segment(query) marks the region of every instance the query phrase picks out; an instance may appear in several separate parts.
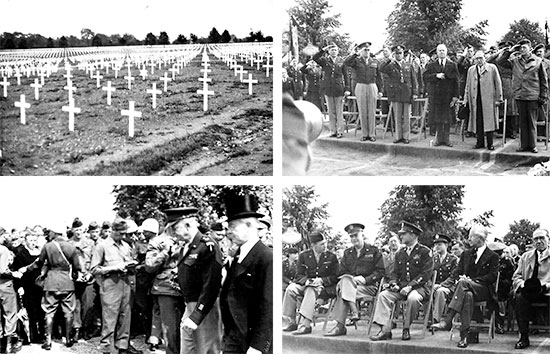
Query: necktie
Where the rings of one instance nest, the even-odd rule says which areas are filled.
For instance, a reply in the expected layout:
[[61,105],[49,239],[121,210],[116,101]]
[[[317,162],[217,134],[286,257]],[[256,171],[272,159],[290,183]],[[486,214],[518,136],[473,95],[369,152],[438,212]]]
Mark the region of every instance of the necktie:
[[537,279],[538,277],[539,264],[538,259],[538,250],[535,250],[535,257],[534,268],[533,273],[531,278],[533,279]]

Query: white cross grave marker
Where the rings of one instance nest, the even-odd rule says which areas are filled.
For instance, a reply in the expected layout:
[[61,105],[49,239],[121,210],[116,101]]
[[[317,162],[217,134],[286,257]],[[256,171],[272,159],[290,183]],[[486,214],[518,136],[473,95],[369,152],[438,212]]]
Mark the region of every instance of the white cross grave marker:
[[197,93],[203,95],[203,111],[207,111],[208,109],[208,96],[210,95],[214,95],[214,91],[212,91],[208,90],[208,84],[205,82],[202,90],[197,90]]
[[140,69],[140,75],[144,81],[146,78],[148,73],[146,69],[142,69],[141,71]]
[[113,69],[115,72],[115,78],[118,78],[118,71],[121,69],[117,66],[116,65]]
[[21,78],[22,76],[19,69],[17,67],[16,72],[14,75],[17,79],[17,84],[18,86],[21,85]]
[[274,65],[270,64],[270,57],[269,54],[267,57],[267,61],[265,65],[262,66],[265,68],[266,68],[266,77],[269,77],[270,68],[273,68],[273,66]]
[[5,75],[3,78],[3,82],[0,82],[0,86],[1,84],[3,87],[3,97],[7,97],[7,86],[11,85],[10,84],[7,80],[7,78]]
[[45,83],[44,78],[46,74],[45,75],[45,70],[43,67],[40,71],[41,86],[42,85],[43,87]]
[[38,100],[39,98],[39,88],[43,87],[42,86],[42,85],[38,83],[38,78],[35,78],[34,84],[29,85],[34,88],[35,100]]
[[159,80],[164,81],[164,92],[167,92],[167,85],[168,81],[172,81],[172,79],[167,77],[167,73],[165,71],[164,76],[164,77]]
[[129,101],[129,109],[127,110],[123,110],[121,111],[121,115],[125,115],[129,117],[129,137],[134,137],[134,117],[140,118],[142,115],[142,113],[134,110],[134,101]]
[[115,89],[117,88],[111,87],[111,81],[107,81],[107,87],[104,87],[101,89],[107,91],[107,104],[110,105],[111,105],[111,93],[117,90]]
[[242,80],[243,83],[248,83],[248,87],[249,95],[252,95],[252,85],[259,82],[257,81],[259,80],[253,80],[252,78],[252,74],[249,73],[248,75],[248,79]]
[[67,86],[64,86],[64,90],[68,90],[68,96],[70,102],[73,98],[73,91],[76,91],[76,87],[72,85],[72,83],[73,82],[69,81]]
[[99,70],[96,70],[96,75],[92,77],[97,79],[96,83],[96,87],[99,88],[101,87],[100,79],[104,78],[102,77],[104,76],[100,75]]
[[74,117],[75,113],[79,113],[81,112],[81,108],[79,108],[75,107],[75,104],[74,99],[71,98],[69,101],[69,106],[63,106],[61,110],[69,113],[69,131],[73,132],[74,130]]
[[174,66],[172,66],[172,68],[168,70],[171,72],[172,72],[172,80],[175,80],[175,73],[179,70]]
[[27,109],[31,107],[30,103],[26,103],[25,100],[25,96],[26,95],[22,94],[20,96],[20,101],[16,101],[14,104],[15,106],[20,108],[20,114],[21,124],[25,125],[26,123],[26,113],[25,109]]
[[128,66],[128,75],[123,77],[125,78],[124,79],[128,80],[128,88],[130,91],[131,87],[131,84],[132,80],[135,80],[135,78],[131,76],[131,72]]
[[156,87],[156,83],[153,83],[152,89],[147,89],[147,91],[145,92],[152,94],[152,108],[155,109],[156,107],[156,95],[162,93],[162,91],[157,89]]
[[240,65],[238,66],[239,68],[238,70],[240,81],[243,82],[243,75],[248,72],[247,71],[242,69],[244,69],[244,67]]

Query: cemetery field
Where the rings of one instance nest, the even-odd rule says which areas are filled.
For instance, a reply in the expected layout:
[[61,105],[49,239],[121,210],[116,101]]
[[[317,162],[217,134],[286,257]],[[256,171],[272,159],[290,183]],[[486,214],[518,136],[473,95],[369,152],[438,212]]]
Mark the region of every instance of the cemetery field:
[[[66,87],[65,71],[62,66],[47,79],[39,92],[39,100],[35,100],[34,90],[31,86],[35,77],[22,77],[20,86],[15,78],[9,78],[8,98],[0,97],[0,131],[2,142],[1,175],[272,175],[272,91],[273,84],[272,75],[266,77],[265,70],[257,70],[245,64],[245,68],[259,82],[253,85],[253,94],[249,95],[248,88],[223,61],[210,54],[209,89],[215,93],[208,97],[208,111],[203,112],[203,96],[196,93],[203,88],[200,55],[196,56],[167,86],[167,91],[156,96],[156,109],[152,109],[152,94],[147,92],[155,81],[157,90],[163,91],[164,84],[160,79],[165,72],[172,76],[168,66],[157,67],[143,80],[137,67],[132,67],[131,74],[135,79],[130,90],[125,79],[127,68],[123,67],[116,78],[112,69],[107,73],[101,70],[100,88],[96,87],[96,80],[84,71],[74,68],[72,82],[76,89],[73,94],[75,106],[82,110],[75,114],[74,132],[69,131],[69,113],[61,109],[69,104]],[[135,110],[141,112],[141,117],[136,117],[134,138],[129,137],[128,116],[121,114],[121,110],[129,110],[129,101],[135,101]],[[26,111],[26,125],[20,123],[20,109],[15,106],[22,93],[31,106]],[[107,105],[107,92],[101,88],[107,86],[107,80],[117,89],[112,94],[111,106]]]

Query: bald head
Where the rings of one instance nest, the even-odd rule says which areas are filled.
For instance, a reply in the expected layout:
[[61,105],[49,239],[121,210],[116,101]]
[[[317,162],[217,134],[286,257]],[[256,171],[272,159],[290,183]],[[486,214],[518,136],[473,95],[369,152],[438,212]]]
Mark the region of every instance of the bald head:
[[446,45],[442,44],[439,44],[436,49],[438,58],[441,59],[445,59],[447,56],[447,49]]

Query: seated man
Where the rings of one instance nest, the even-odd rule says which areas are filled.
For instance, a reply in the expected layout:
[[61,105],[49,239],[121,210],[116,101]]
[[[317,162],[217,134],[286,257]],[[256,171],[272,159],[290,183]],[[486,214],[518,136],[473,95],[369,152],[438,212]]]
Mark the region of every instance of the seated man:
[[283,269],[282,275],[283,277],[283,293],[291,282],[292,282],[296,279],[298,254],[299,255],[298,249],[293,247],[287,250],[287,258],[286,256],[282,263]]
[[454,293],[455,287],[454,281],[450,276],[457,266],[458,262],[458,257],[447,252],[448,245],[451,241],[450,237],[440,234],[436,234],[434,238],[434,271],[437,271],[437,275],[436,282],[434,286],[433,319],[434,323],[439,322],[442,318],[443,311],[450,294]]
[[457,267],[453,273],[452,277],[456,282],[456,288],[451,301],[448,307],[448,315],[440,322],[433,325],[434,329],[450,330],[452,325],[452,319],[458,313],[460,313],[461,323],[459,348],[465,348],[469,345],[468,336],[471,321],[474,309],[473,302],[485,301],[489,301],[488,308],[497,309],[497,304],[494,284],[497,278],[499,258],[497,254],[489,249],[486,244],[488,234],[488,230],[484,227],[474,225],[470,230],[468,242],[472,248],[464,251],[461,256]]
[[[289,332],[293,331],[293,334],[300,335],[311,333],[311,324],[317,299],[325,299],[335,294],[335,286],[337,281],[338,269],[338,261],[336,255],[326,250],[326,241],[320,232],[315,232],[308,236],[312,248],[303,252],[298,256],[297,273],[297,277],[295,281],[288,286],[284,294],[283,301],[283,320],[287,320],[288,324],[283,327],[283,331]],[[299,311],[300,315],[304,317],[302,325],[298,326],[296,320],[296,312],[299,296],[303,296]]]
[[523,349],[529,347],[529,320],[534,317],[534,312],[531,303],[549,303],[550,299],[550,238],[548,230],[539,228],[533,232],[533,241],[535,249],[525,252],[521,257],[517,268],[512,279],[516,302],[516,313],[520,335],[520,339],[515,345],[515,349]]
[[393,272],[388,283],[384,285],[385,290],[381,292],[377,299],[373,321],[380,326],[380,332],[376,335],[371,336],[370,339],[374,341],[391,339],[392,320],[390,317],[391,310],[395,302],[401,300],[406,300],[407,304],[404,316],[404,326],[402,336],[402,340],[410,340],[410,333],[409,329],[413,318],[418,312],[422,300],[427,298],[429,293],[429,282],[432,276],[433,262],[430,249],[427,247],[418,243],[418,238],[422,231],[419,226],[403,221],[399,233],[405,246],[398,251],[395,258],[395,264]]
[[337,325],[331,330],[323,335],[328,336],[337,336],[346,334],[345,321],[348,311],[351,310],[351,316],[350,320],[352,324],[360,319],[356,305],[356,300],[368,295],[375,296],[377,291],[377,285],[384,275],[384,265],[381,253],[373,246],[367,245],[364,240],[364,225],[356,223],[346,226],[345,231],[349,234],[351,242],[353,246],[345,250],[340,267],[340,280],[337,285],[337,297],[333,311],[333,318],[337,321]]

